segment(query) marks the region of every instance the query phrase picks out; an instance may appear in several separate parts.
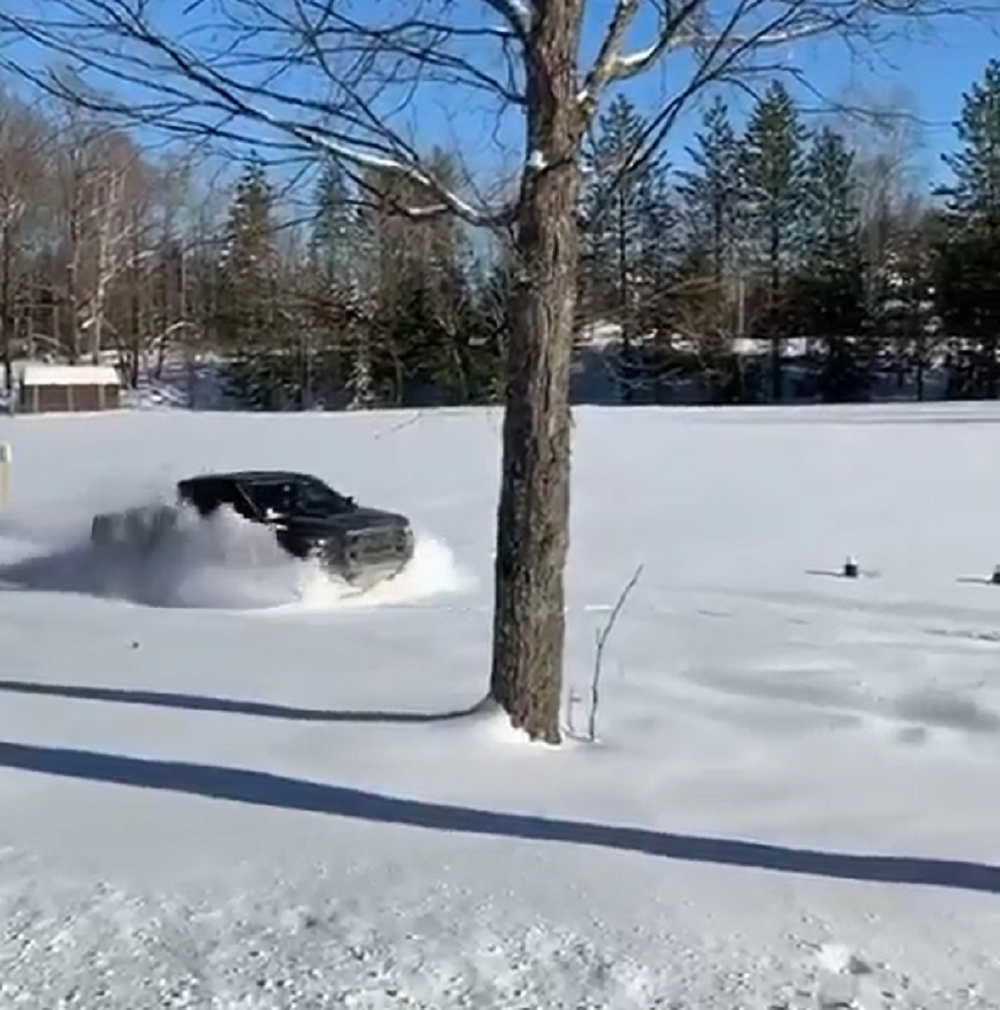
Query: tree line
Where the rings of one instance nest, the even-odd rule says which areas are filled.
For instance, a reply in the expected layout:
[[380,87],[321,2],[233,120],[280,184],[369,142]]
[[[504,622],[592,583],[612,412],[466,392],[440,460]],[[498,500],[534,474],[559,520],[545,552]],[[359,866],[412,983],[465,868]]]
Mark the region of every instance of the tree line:
[[[290,200],[280,175],[258,156],[248,159],[231,185],[214,191],[199,173],[196,153],[163,155],[77,106],[30,104],[9,89],[0,94],[0,345],[8,377],[16,359],[35,356],[87,362],[114,355],[129,383],[176,360],[216,360],[232,403],[254,409],[494,402],[501,397],[511,263],[502,240],[482,242],[458,218],[412,214],[427,195],[406,175],[387,168],[367,168],[361,187],[333,159],[322,163]],[[832,401],[864,400],[886,381],[922,400],[931,369],[945,375],[945,397],[997,397],[1000,391],[997,341],[1000,327],[1000,61],[994,60],[963,99],[946,186],[925,192],[908,185],[894,152],[854,142],[850,123],[812,127],[781,80],[766,88],[740,122],[721,96],[710,102],[680,168],[661,156],[639,156],[649,122],[626,97],[618,96],[595,122],[585,147],[585,172],[579,207],[578,326],[582,335],[597,321],[613,324],[618,339],[607,353],[623,400],[668,401],[678,381],[696,381],[706,402],[762,402],[794,396]],[[425,160],[442,187],[458,186],[463,172],[458,157],[438,149]]]
[[810,130],[789,91],[777,80],[759,97],[743,123],[736,125],[724,99],[717,98],[705,112],[683,170],[673,171],[663,162],[627,167],[645,127],[642,118],[620,97],[601,120],[586,207],[581,299],[591,314],[615,319],[621,325],[624,399],[684,376],[698,376],[708,402],[763,402],[798,397],[841,402],[871,397],[879,380],[923,400],[930,368],[946,375],[944,397],[997,397],[998,267],[997,223],[1000,219],[1000,61],[992,61],[963,99],[954,152],[946,155],[949,184],[922,192],[909,184],[893,146],[866,150],[828,122]]

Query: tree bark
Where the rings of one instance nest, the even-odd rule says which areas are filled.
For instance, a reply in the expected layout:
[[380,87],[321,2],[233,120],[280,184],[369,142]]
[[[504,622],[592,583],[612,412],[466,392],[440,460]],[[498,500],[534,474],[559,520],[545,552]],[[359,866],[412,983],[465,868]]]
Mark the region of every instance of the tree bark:
[[13,363],[14,307],[12,303],[12,262],[13,258],[12,237],[12,228],[6,216],[10,211],[5,211],[5,219],[0,229],[0,335],[0,344],[3,366],[3,383],[6,394],[11,395],[13,388]]
[[536,3],[527,63],[527,144],[531,155],[523,179],[515,242],[515,276],[506,359],[506,385],[501,484],[497,521],[491,696],[531,738],[558,744],[565,628],[564,575],[568,545],[571,420],[569,402],[569,377],[574,331],[577,255],[576,212],[579,183],[577,156],[579,133],[575,64],[578,43],[581,0],[544,0]]
[[80,246],[81,241],[79,216],[80,212],[77,202],[79,195],[76,181],[74,181],[73,203],[69,211],[68,233],[69,247],[67,251],[66,274],[66,300],[69,317],[69,363],[76,365],[79,361],[81,348],[80,343],[79,315],[78,266],[81,253]]

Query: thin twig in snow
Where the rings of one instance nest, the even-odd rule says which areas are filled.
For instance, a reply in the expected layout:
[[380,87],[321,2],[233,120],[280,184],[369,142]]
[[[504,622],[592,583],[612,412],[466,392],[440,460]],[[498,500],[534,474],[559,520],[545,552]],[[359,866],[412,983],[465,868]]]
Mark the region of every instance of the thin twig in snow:
[[611,633],[629,596],[640,579],[644,565],[639,564],[630,578],[623,588],[603,628],[599,629],[596,636],[595,662],[591,686],[591,701],[588,725],[588,737],[591,742],[596,741],[597,714],[599,703],[599,691],[604,651]]
[[404,420],[396,423],[383,430],[378,431],[374,434],[373,438],[377,440],[388,434],[392,434],[404,429],[418,422],[422,416],[422,412],[419,411]]

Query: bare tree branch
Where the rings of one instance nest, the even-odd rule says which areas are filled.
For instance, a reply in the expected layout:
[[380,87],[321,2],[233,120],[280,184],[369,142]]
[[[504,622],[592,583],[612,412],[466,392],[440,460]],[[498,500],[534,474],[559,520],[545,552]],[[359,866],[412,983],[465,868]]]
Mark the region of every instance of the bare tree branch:
[[531,11],[529,5],[530,0],[483,0],[486,5],[503,17],[507,24],[522,41],[526,41],[531,25]]
[[[366,170],[402,173],[437,196],[439,202],[420,206],[419,217],[451,212],[474,224],[493,226],[510,221],[512,207],[481,208],[438,184],[423,168],[419,152],[386,124],[388,93],[396,93],[399,105],[407,105],[414,88],[444,82],[488,92],[504,107],[524,103],[508,62],[504,78],[481,69],[460,50],[483,36],[505,43],[506,35],[427,19],[412,19],[374,27],[356,22],[321,0],[296,0],[280,7],[257,0],[236,0],[231,19],[212,28],[233,37],[233,41],[206,54],[189,41],[205,33],[203,27],[171,35],[156,29],[142,0],[52,0],[62,19],[0,15],[0,29],[16,30],[46,49],[71,59],[93,79],[128,89],[128,99],[72,87],[56,77],[28,73],[55,95],[72,96],[86,106],[191,135],[210,133],[234,141],[246,138],[230,122],[235,119],[270,127],[279,145],[290,140],[303,148],[327,151],[350,166],[358,183],[364,185]],[[304,97],[307,91],[286,81],[304,68],[319,74],[325,98]],[[8,56],[2,62],[22,73],[27,70]],[[252,30],[253,18],[263,23]]]
[[[529,0],[413,0],[361,20],[349,5],[327,0],[228,0],[224,4],[190,3],[173,32],[158,23],[147,0],[50,0],[36,14],[0,14],[0,33],[14,33],[74,62],[95,85],[87,95],[52,76],[45,79],[8,53],[0,62],[30,76],[58,94],[72,93],[86,105],[189,136],[211,134],[221,141],[246,141],[245,123],[266,128],[260,147],[322,149],[342,160],[362,187],[369,172],[386,170],[406,175],[436,195],[435,203],[421,203],[419,217],[451,212],[476,225],[509,226],[515,211],[513,199],[494,206],[442,187],[424,171],[420,150],[405,140],[396,118],[418,92],[442,86],[484,96],[500,110],[524,108],[524,78],[533,14]],[[977,12],[981,5],[931,0],[736,0],[722,4],[709,0],[616,0],[595,59],[579,87],[581,136],[608,87],[635,77],[681,48],[694,56],[694,68],[659,104],[635,163],[660,144],[693,98],[707,86],[741,83],[749,73],[796,70],[788,65],[750,66],[749,57],[801,38],[835,34],[879,41],[877,27],[888,18],[916,20],[930,15]],[[628,51],[626,38],[645,10],[654,12],[657,23],[648,44]],[[500,17],[501,25],[484,25],[475,10],[482,5]]]

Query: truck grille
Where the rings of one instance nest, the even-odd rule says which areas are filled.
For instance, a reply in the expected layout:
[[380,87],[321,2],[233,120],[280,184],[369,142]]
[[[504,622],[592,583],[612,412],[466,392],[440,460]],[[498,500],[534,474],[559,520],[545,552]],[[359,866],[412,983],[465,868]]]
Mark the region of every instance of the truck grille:
[[361,530],[352,533],[349,539],[351,551],[360,559],[401,557],[407,554],[410,544],[410,534],[404,526],[388,526]]

